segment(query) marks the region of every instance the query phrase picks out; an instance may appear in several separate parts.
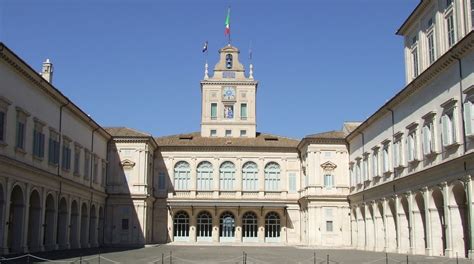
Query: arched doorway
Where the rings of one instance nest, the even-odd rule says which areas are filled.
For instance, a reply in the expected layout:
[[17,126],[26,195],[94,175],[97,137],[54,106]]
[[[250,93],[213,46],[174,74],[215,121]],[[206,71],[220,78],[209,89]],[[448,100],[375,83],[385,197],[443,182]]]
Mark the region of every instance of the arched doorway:
[[409,211],[408,198],[403,195],[400,200],[401,206],[401,212],[399,213],[400,224],[399,222],[400,234],[400,247],[399,252],[405,253],[409,253],[408,252],[410,248],[410,227],[411,225],[409,215]]
[[220,242],[234,242],[235,240],[235,220],[234,215],[230,212],[225,212],[221,215],[220,220]]
[[396,252],[398,241],[397,232],[398,224],[396,220],[396,213],[395,203],[393,199],[388,200],[388,207],[385,213],[386,213],[386,226],[387,232],[386,230],[387,238],[386,236],[388,248],[386,249],[390,252]]
[[79,210],[77,202],[74,200],[71,205],[71,211],[70,228],[70,232],[69,241],[71,248],[79,248]]
[[[58,229],[57,232],[57,239],[59,246],[60,249],[65,249],[67,246],[68,241],[67,240],[67,235],[69,230],[67,224],[68,212],[67,203],[65,198],[61,198],[59,205]],[[72,223],[73,217],[71,214],[71,227],[70,231],[72,236],[73,229],[72,228]]]
[[385,231],[384,212],[382,203],[377,203],[377,205],[375,215],[375,223],[376,240],[375,247],[377,251],[383,251],[385,248],[386,244]]
[[50,194],[46,197],[45,210],[44,230],[43,245],[44,245],[46,250],[50,250],[54,249],[54,237],[55,221],[56,217],[55,202],[53,196]]
[[280,218],[278,214],[274,212],[271,212],[266,215],[265,220],[265,242],[280,242],[280,233],[281,227],[280,222]]
[[92,205],[90,211],[89,231],[89,244],[92,248],[93,247],[97,246],[97,236],[96,238],[97,231],[97,216],[96,209],[95,205]]
[[437,186],[432,191],[432,202],[430,206],[430,213],[431,231],[432,243],[433,255],[438,256],[444,256],[446,248],[446,234],[444,226],[445,226],[444,203],[443,199],[443,195],[441,191]]
[[426,235],[426,228],[425,209],[424,198],[422,194],[418,192],[415,196],[415,203],[416,205],[413,211],[413,215],[414,241],[413,241],[415,249],[415,254],[425,254],[425,250],[427,246]]
[[33,190],[30,195],[29,201],[28,234],[28,250],[31,252],[39,251],[40,249],[39,244],[40,228],[41,220],[40,222],[41,216],[40,218],[41,212],[41,200],[38,191]]
[[81,220],[80,231],[81,229],[80,236],[80,244],[82,248],[84,248],[88,247],[88,232],[89,234],[88,225],[88,219],[89,217],[86,203],[83,203],[81,207]]
[[212,241],[212,228],[213,230],[212,223],[212,217],[210,213],[206,212],[202,212],[198,214],[197,219],[197,241]]
[[451,186],[451,190],[452,194],[450,198],[451,217],[452,237],[453,244],[452,247],[453,253],[457,253],[460,255],[468,256],[468,240],[469,242],[468,235],[469,234],[468,227],[468,215],[466,193],[464,187],[462,183],[456,180]]
[[242,220],[242,229],[243,233],[242,238],[243,238],[243,242],[258,242],[258,230],[257,215],[253,212],[248,212],[243,215]]
[[11,198],[9,211],[8,228],[8,236],[7,241],[9,252],[13,253],[18,252],[22,252],[23,249],[22,244],[23,231],[25,207],[24,200],[24,194],[22,189],[18,185],[13,188],[11,194]]
[[99,214],[98,231],[98,240],[99,246],[102,246],[104,243],[103,235],[104,229],[104,210],[102,206],[100,206],[99,209]]
[[184,211],[180,211],[175,214],[174,219],[174,226],[173,224],[174,230],[173,228],[174,241],[189,241],[189,215]]

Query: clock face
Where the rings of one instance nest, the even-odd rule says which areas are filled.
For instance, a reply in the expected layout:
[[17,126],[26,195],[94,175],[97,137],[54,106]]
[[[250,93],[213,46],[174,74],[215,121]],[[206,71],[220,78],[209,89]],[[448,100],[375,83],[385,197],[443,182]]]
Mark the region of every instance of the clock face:
[[224,87],[223,90],[223,99],[226,100],[235,100],[235,88],[231,87]]

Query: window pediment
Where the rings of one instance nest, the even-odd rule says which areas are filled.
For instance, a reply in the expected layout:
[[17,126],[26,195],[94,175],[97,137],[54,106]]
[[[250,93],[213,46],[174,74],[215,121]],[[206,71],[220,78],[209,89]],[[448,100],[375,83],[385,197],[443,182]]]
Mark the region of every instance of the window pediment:
[[333,169],[337,168],[337,165],[329,161],[326,162],[322,164],[321,165],[322,168],[326,171],[335,170]]
[[126,160],[121,161],[121,163],[120,163],[123,168],[128,169],[132,169],[135,165],[136,163],[128,159],[124,159]]

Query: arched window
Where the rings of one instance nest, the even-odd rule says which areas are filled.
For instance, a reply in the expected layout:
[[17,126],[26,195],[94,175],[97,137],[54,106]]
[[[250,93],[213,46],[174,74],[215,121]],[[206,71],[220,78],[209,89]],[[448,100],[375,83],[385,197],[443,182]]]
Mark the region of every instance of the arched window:
[[248,212],[243,215],[242,222],[242,229],[243,235],[242,233],[243,240],[244,242],[248,242],[253,241],[257,242],[258,240],[257,231],[258,233],[257,216],[254,212]]
[[280,165],[274,162],[271,162],[266,165],[264,172],[265,174],[265,191],[279,191],[280,175]]
[[231,69],[233,64],[233,56],[231,54],[227,54],[226,57],[226,67],[227,69]]
[[213,175],[213,171],[212,164],[209,162],[205,161],[200,163],[199,164],[197,170],[197,190],[212,190]]
[[280,228],[281,230],[280,222],[280,218],[278,214],[274,212],[271,212],[266,215],[265,220],[265,241],[268,242],[278,242],[280,237]]
[[253,162],[248,162],[246,163],[245,163],[242,169],[243,190],[246,191],[258,191],[258,170],[257,165]]
[[222,164],[220,168],[220,190],[234,190],[235,174],[235,167],[233,163],[228,161]]
[[324,176],[324,188],[328,189],[332,189],[334,185],[334,178],[332,174],[328,173],[327,172]]
[[189,186],[190,176],[190,164],[184,161],[180,161],[175,165],[174,172],[174,186],[175,190],[188,190]]
[[229,241],[233,241],[235,237],[235,219],[233,214],[229,212],[225,212],[221,215],[220,220],[220,241],[223,242]]
[[197,240],[200,241],[211,241],[212,239],[212,217],[210,213],[206,212],[202,212],[198,214],[197,219]]
[[182,240],[187,240],[189,237],[189,216],[186,212],[182,211],[179,211],[179,212],[175,214],[174,221],[174,239],[175,241]]

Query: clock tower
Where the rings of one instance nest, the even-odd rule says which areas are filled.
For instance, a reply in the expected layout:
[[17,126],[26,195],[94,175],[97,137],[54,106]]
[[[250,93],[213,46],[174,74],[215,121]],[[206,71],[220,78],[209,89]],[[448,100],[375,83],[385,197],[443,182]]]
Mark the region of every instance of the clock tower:
[[253,79],[253,66],[250,65],[250,73],[246,77],[244,67],[239,61],[239,50],[230,44],[219,50],[220,57],[219,61],[214,68],[213,76],[209,77],[206,63],[206,72],[204,78],[201,82],[202,110],[201,125],[201,137],[243,137],[252,138],[256,137],[256,95],[258,82]]

